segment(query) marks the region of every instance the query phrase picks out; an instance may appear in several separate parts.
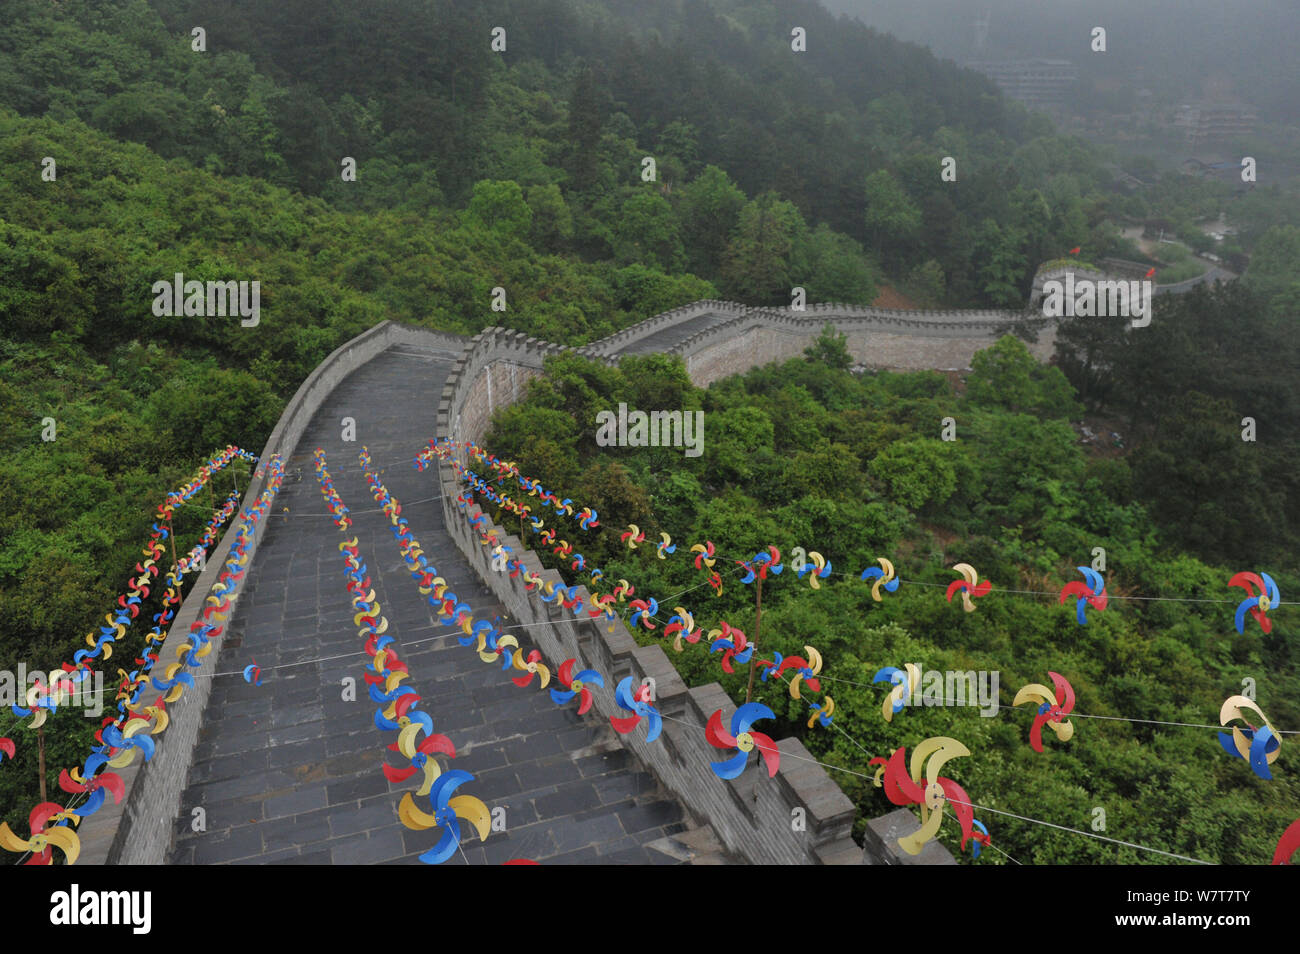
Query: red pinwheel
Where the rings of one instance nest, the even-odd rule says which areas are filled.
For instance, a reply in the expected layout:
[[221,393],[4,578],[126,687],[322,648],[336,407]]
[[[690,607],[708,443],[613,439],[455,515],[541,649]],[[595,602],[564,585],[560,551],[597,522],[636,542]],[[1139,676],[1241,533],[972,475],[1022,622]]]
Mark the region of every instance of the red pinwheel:
[[694,565],[697,570],[702,568],[702,564],[710,568],[716,563],[714,543],[706,540],[704,544],[696,544],[691,547],[691,551],[697,554],[694,560]]
[[768,772],[769,777],[773,777],[779,769],[780,753],[772,739],[763,733],[751,732],[750,727],[756,720],[774,718],[773,712],[767,707],[758,703],[748,703],[739,707],[731,720],[729,733],[723,730],[721,721],[722,709],[715,711],[709,719],[705,733],[710,744],[721,749],[736,748],[740,751],[735,755],[720,762],[711,763],[712,770],[719,778],[732,779],[737,777],[745,770],[749,752],[757,748]]
[[749,643],[745,635],[742,631],[723,621],[719,639],[714,639],[710,646],[710,654],[720,649],[724,650],[720,665],[724,672],[733,673],[732,660],[744,664],[749,662],[754,651],[755,647]]
[[630,620],[632,626],[643,625],[645,629],[652,631],[657,628],[655,624],[649,621],[658,613],[658,605],[655,599],[651,598],[648,602],[641,599],[633,600],[628,605],[634,610]]
[[1059,595],[1059,603],[1063,604],[1072,596],[1076,598],[1076,617],[1079,625],[1086,625],[1087,621],[1084,607],[1091,606],[1100,611],[1106,610],[1108,602],[1104,580],[1100,573],[1088,567],[1076,567],[1085,577],[1088,582],[1073,581],[1064,586]]
[[1249,597],[1239,604],[1235,616],[1235,625],[1238,632],[1244,635],[1244,619],[1247,610],[1260,626],[1265,635],[1271,632],[1272,624],[1266,613],[1280,602],[1280,592],[1274,580],[1266,573],[1258,574],[1247,572],[1239,572],[1230,579],[1229,586],[1243,588]]
[[578,714],[585,714],[591,707],[593,699],[587,684],[604,687],[603,677],[595,670],[583,670],[574,675],[573,670],[577,659],[568,659],[559,666],[556,673],[557,681],[565,687],[564,691],[554,688],[550,690],[551,697],[558,706],[569,702],[576,694],[580,700]]
[[984,596],[992,590],[991,582],[987,580],[978,583],[978,573],[973,567],[965,563],[958,563],[952,569],[962,575],[962,579],[954,581],[949,585],[946,591],[946,596],[948,603],[952,601],[954,595],[960,593],[962,598],[964,611],[972,612],[976,609],[971,598]]
[[16,748],[13,740],[7,737],[0,737],[0,753],[6,754],[10,760],[14,760]]

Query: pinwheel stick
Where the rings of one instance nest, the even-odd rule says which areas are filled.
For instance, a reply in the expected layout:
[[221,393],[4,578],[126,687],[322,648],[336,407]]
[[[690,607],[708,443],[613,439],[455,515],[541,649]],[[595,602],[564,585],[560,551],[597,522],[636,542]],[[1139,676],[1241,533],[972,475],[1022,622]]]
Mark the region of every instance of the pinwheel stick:
[[[763,578],[761,574],[756,581],[756,617],[754,629],[754,636],[752,642],[757,646],[761,616],[761,599]],[[756,650],[751,656],[749,676],[746,695],[746,704],[751,701],[758,660],[758,654]]]

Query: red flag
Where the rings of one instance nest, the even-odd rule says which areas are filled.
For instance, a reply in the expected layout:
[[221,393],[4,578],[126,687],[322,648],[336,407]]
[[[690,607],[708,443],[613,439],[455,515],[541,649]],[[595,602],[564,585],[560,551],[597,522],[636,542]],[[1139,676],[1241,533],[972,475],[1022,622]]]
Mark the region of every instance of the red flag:
[[1076,246],[1070,250],[1070,254],[1074,255],[1078,254],[1081,250],[1081,246]]
[[1144,276],[1146,278],[1151,278],[1155,273],[1156,269],[1152,266]]

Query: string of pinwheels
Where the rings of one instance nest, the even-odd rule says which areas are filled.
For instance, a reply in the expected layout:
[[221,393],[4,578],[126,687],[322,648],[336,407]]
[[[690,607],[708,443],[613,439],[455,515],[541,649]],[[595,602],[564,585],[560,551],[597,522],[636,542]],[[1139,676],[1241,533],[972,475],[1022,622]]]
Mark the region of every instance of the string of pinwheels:
[[[1059,595],[1060,603],[1073,596],[1076,601],[1076,616],[1086,626],[1085,605],[1104,610],[1107,603],[1102,575],[1088,567],[1079,567],[1087,582],[1067,584]],[[1263,595],[1257,596],[1247,588],[1248,598],[1238,610],[1238,624],[1246,610],[1262,615],[1268,609],[1270,588],[1276,599],[1276,585],[1266,576],[1252,579],[1253,574],[1239,574],[1230,582],[1244,588],[1257,587]],[[948,600],[959,594],[967,612],[975,610],[972,598],[986,595],[990,589],[986,581],[980,583],[975,568],[959,563],[955,568],[962,576],[948,587]],[[807,554],[800,547],[793,550],[795,574],[801,577],[811,572],[810,584],[819,589],[819,580],[831,576],[831,566],[819,553]],[[872,589],[873,599],[880,600],[880,589],[897,590],[898,579],[889,560],[880,559],[880,567],[870,567],[861,575],[861,579],[875,579]],[[752,561],[734,561],[745,569],[744,583],[752,582],[757,574],[765,575],[769,569],[776,573],[781,571],[779,550],[769,546],[770,559],[759,553]],[[464,473],[471,492],[486,493],[496,504],[510,508],[511,502],[503,496],[492,493],[486,482],[469,470]],[[710,569],[716,560],[712,542],[692,547],[697,568],[704,562]],[[631,548],[635,548],[637,540],[644,540],[644,533],[633,525],[620,538]],[[620,600],[633,589],[626,581],[621,581],[612,596]],[[717,593],[720,589],[718,573],[713,572],[709,581]],[[648,614],[633,613],[633,625],[639,619],[653,618],[653,611]],[[601,604],[609,601],[609,597],[596,596],[593,601]],[[580,554],[573,562],[576,569],[583,559]],[[663,534],[660,557],[668,538]],[[643,601],[635,601],[641,608],[650,605]],[[1260,627],[1266,627],[1269,621],[1264,616]],[[554,541],[543,532],[543,542]],[[457,503],[464,509],[465,501],[462,496]],[[726,663],[735,655],[730,653],[723,658]],[[1257,607],[1261,600],[1265,603],[1263,612]],[[674,618],[679,629],[683,617]],[[674,647],[681,651],[679,635]],[[730,671],[729,665],[724,665],[724,671]],[[458,467],[458,461],[452,460],[453,466]],[[595,569],[593,576],[601,572]]]
[[[398,806],[398,817],[405,827],[419,831],[435,829],[441,833],[438,842],[419,857],[426,864],[441,864],[462,850],[461,820],[469,821],[483,841],[489,836],[492,816],[484,803],[474,796],[453,794],[474,776],[462,770],[444,771],[436,756],[455,758],[456,749],[448,736],[434,732],[432,717],[420,708],[421,696],[403,681],[409,677],[409,669],[399,656],[359,552],[356,537],[340,543],[359,636],[365,639],[364,650],[370,661],[364,676],[371,700],[379,705],[374,714],[374,724],[382,731],[396,731],[397,739],[386,747],[408,760],[404,768],[384,763],[380,769],[388,781],[398,784],[418,774],[421,782],[413,795],[429,801],[429,811],[418,806],[410,791],[403,794]],[[363,447],[359,459],[371,493],[391,523],[393,534],[409,567],[424,564],[423,552],[411,534],[398,503],[387,492],[371,468],[368,450]],[[323,450],[316,449],[315,466],[322,493],[342,532],[350,525],[346,507],[333,487]]]
[[[169,722],[164,706],[175,703],[195,681],[186,668],[198,669],[212,649],[212,641],[222,633],[232,598],[240,587],[249,558],[248,551],[257,530],[281,486],[284,473],[282,460],[276,455],[266,465],[267,485],[255,504],[244,512],[223,568],[185,642],[177,647],[177,661],[167,666],[161,677],[150,675],[149,684],[163,694],[154,706],[139,707],[138,698],[143,682],[131,679],[132,694],[122,697],[122,708],[132,714],[120,726],[114,716],[95,734],[97,743],[81,766],[60,772],[60,788],[74,795],[66,807],[52,802],[39,803],[29,814],[29,836],[21,837],[0,822],[0,849],[22,854],[29,864],[53,864],[52,848],[59,848],[68,864],[75,863],[81,849],[75,825],[101,808],[110,793],[119,802],[125,792],[120,776],[105,769],[126,767],[139,755],[151,761],[156,748],[155,737],[165,731]],[[155,653],[144,662],[151,673],[157,657]]]
[[[1247,597],[1238,604],[1234,622],[1239,633],[1243,633],[1245,616],[1248,612],[1266,634],[1271,631],[1270,609],[1281,604],[1277,584],[1267,573],[1258,574],[1243,572],[1232,576],[1228,586],[1243,588]],[[1087,625],[1086,608],[1104,611],[1109,599],[1102,574],[1090,567],[1079,566],[1084,581],[1068,582],[1056,596],[1061,604],[1073,599],[1078,624]],[[974,612],[974,599],[988,594],[993,589],[988,581],[980,581],[976,570],[968,564],[959,563],[954,568],[961,576],[946,587],[949,602],[959,595],[965,612]],[[801,578],[808,574],[812,588],[820,588],[819,580],[832,576],[832,565],[818,553],[809,553],[797,547],[792,551],[794,571]],[[873,579],[872,598],[880,602],[880,590],[896,591],[900,582],[890,561],[882,558],[879,567],[870,567],[859,576],[863,580]],[[465,476],[472,491],[487,493],[494,502],[509,509],[510,501],[502,495],[493,494],[484,481],[471,471],[465,471]],[[498,483],[518,471],[512,464],[505,464],[475,445],[470,445],[470,453],[488,461],[501,474]],[[712,542],[691,547],[698,568],[702,559],[712,568],[715,554]],[[631,548],[646,537],[639,527],[631,526],[620,538]],[[750,564],[758,566],[764,557],[760,553],[751,561],[734,561],[747,571],[742,583],[751,583],[756,575]],[[773,559],[756,571],[764,576],[769,568],[779,574],[779,551],[774,547],[768,547]],[[658,556],[662,560],[670,537],[663,533]],[[709,580],[717,593],[722,588],[716,571]],[[433,441],[430,450],[421,453],[427,457],[439,449]],[[574,561],[575,568],[584,561],[579,554]],[[1153,597],[1148,599],[1177,600],[1173,597]],[[1189,599],[1188,602],[1210,602],[1203,599]],[[460,467],[453,458],[453,467]]]
[[[1275,581],[1267,573],[1239,572],[1228,581],[1228,586],[1242,588],[1246,597],[1240,600],[1188,597],[1107,594],[1102,573],[1091,567],[1078,567],[1086,582],[1074,581],[1056,592],[995,587],[987,580],[979,581],[977,572],[969,564],[959,563],[952,568],[962,577],[946,585],[948,602],[961,595],[963,609],[973,613],[976,599],[993,593],[1051,596],[1063,604],[1072,597],[1079,625],[1086,625],[1085,605],[1102,612],[1110,599],[1205,603],[1238,603],[1234,621],[1239,633],[1244,631],[1247,612],[1266,634],[1271,632],[1270,610],[1283,605],[1295,605],[1296,601],[1284,602]],[[543,504],[560,502],[557,494],[540,491],[541,485],[536,479],[521,476],[517,465],[503,461],[472,441],[463,444],[469,459],[483,459],[500,479],[514,479],[532,496],[541,497]],[[446,460],[478,490],[488,489],[487,481],[463,467],[449,452],[462,445],[458,442],[431,440],[415,459],[415,466],[422,471],[436,455]],[[855,574],[833,570],[831,562],[795,546],[791,551],[793,567],[801,580],[810,570],[814,570],[810,583],[819,589],[819,581],[834,577],[848,578]],[[856,577],[861,580],[874,580],[872,597],[877,599],[880,586],[893,593],[900,584],[934,586],[939,584],[903,579],[895,575],[889,560],[880,560],[881,567],[869,567]],[[556,508],[568,515],[579,509],[571,500],[565,500],[566,506]],[[494,495],[493,502],[511,509],[509,497]],[[644,531],[632,526],[633,535],[644,537]],[[541,530],[541,524],[534,522],[534,529]],[[807,562],[814,563],[813,568],[805,569]]]

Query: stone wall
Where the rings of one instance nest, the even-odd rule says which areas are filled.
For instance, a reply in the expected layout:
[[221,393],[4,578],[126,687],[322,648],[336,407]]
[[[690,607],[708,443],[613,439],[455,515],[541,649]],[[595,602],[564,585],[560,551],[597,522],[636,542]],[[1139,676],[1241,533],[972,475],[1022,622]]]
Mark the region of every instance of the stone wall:
[[[852,803],[796,738],[780,740],[781,769],[770,779],[754,760],[739,778],[725,782],[707,767],[727,755],[709,744],[703,733],[710,714],[721,708],[725,725],[736,709],[717,682],[688,690],[663,650],[659,646],[639,647],[621,620],[578,620],[556,603],[545,604],[525,591],[522,575],[512,579],[508,573],[491,571],[491,554],[467,521],[481,510],[473,503],[464,514],[450,494],[443,501],[448,529],[458,547],[512,617],[506,625],[547,623],[527,628],[527,640],[535,644],[553,667],[569,657],[601,672],[607,680],[605,690],[593,693],[592,718],[630,715],[616,705],[612,689],[627,675],[639,686],[649,676],[655,681],[654,703],[665,719],[660,739],[647,744],[645,722],[620,739],[650,773],[691,812],[696,822],[710,825],[727,851],[753,864],[861,864],[863,853],[850,837],[855,811]],[[499,525],[492,526],[498,538],[547,582],[563,583],[554,569],[542,570],[537,555]],[[451,467],[442,463],[438,473],[444,492],[459,486]],[[591,594],[581,585],[578,590],[585,603]],[[439,437],[446,436],[440,420]]]
[[[155,756],[147,763],[139,757],[120,773],[127,792],[121,804],[106,803],[100,811],[86,819],[80,829],[83,864],[163,864],[166,858],[212,684],[211,673],[219,657],[224,634],[213,639],[213,652],[206,658],[206,666],[195,672],[195,686],[169,707],[170,725],[158,738]],[[266,462],[278,452],[287,462],[316,410],[345,377],[389,347],[409,344],[456,352],[463,350],[466,341],[458,336],[405,327],[386,321],[354,338],[330,354],[301,385],[281,415],[262,452],[258,469],[264,476],[251,482],[241,502],[241,513],[252,506],[267,487]],[[239,516],[207,557],[206,568],[179,607],[159,653],[159,662],[176,659],[176,646],[182,645],[220,574],[233,544]],[[266,517],[257,524],[247,551],[251,569]]]

